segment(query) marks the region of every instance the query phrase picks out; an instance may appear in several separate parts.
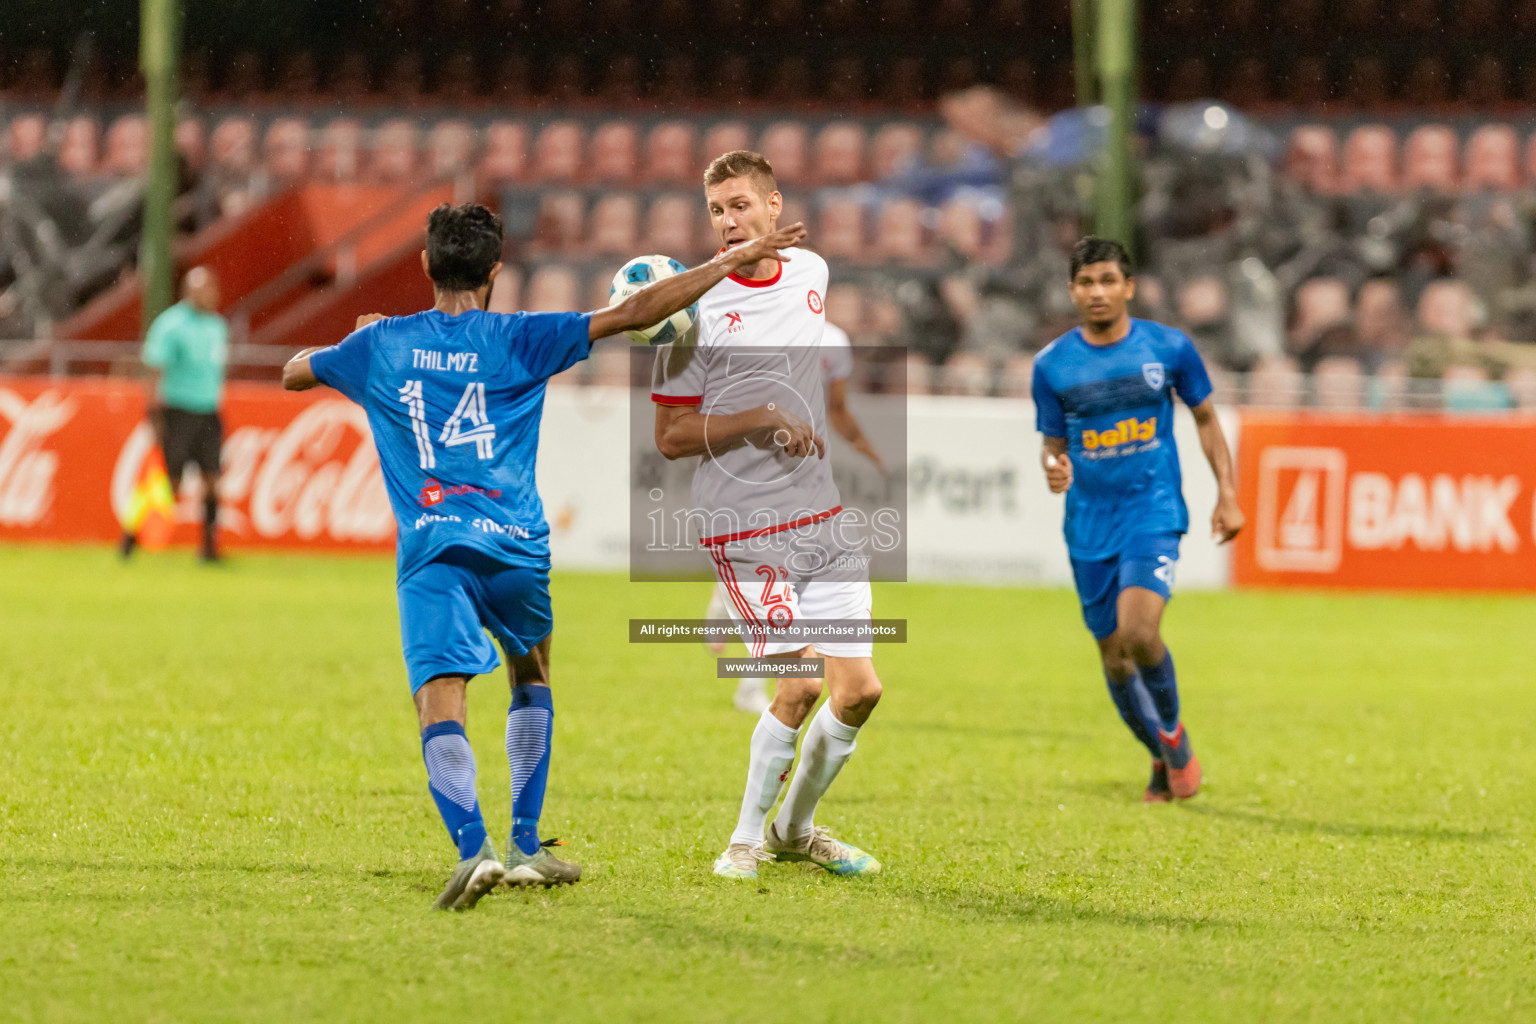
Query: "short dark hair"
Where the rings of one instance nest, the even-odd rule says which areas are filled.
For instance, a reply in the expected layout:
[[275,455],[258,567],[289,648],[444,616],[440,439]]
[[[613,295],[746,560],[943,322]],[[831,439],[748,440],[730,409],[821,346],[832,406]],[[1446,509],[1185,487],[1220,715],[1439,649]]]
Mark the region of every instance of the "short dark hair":
[[745,150],[729,151],[714,159],[707,168],[704,175],[704,187],[709,188],[736,177],[749,177],[760,192],[766,196],[777,190],[775,175],[771,163],[759,153]]
[[1070,255],[1070,278],[1074,279],[1082,267],[1102,262],[1116,262],[1124,275],[1128,278],[1134,275],[1133,263],[1127,250],[1120,242],[1110,239],[1093,236],[1088,236],[1081,239],[1074,245]]
[[433,209],[429,215],[427,229],[428,273],[435,285],[444,291],[473,291],[485,286],[489,279],[492,267],[501,257],[503,237],[502,220],[485,206],[473,202],[454,206],[444,203]]

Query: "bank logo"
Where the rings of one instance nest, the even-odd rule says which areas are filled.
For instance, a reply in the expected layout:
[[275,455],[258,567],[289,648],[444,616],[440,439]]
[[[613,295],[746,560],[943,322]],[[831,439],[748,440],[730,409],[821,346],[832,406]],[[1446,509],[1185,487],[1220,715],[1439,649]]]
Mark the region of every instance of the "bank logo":
[[1267,571],[1329,573],[1337,571],[1342,557],[1345,519],[1346,455],[1342,449],[1327,447],[1293,447],[1275,446],[1265,448],[1259,456],[1255,560],[1260,568]]

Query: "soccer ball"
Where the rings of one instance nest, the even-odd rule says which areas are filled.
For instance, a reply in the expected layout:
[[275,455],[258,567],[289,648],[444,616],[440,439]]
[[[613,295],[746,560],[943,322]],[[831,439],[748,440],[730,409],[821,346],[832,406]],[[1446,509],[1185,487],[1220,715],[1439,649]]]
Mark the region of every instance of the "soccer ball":
[[[655,282],[684,272],[687,268],[677,260],[658,255],[647,255],[630,260],[614,276],[610,289],[610,306],[616,304]],[[662,345],[682,339],[693,327],[697,318],[697,303],[646,329],[626,331],[626,335],[637,344]]]

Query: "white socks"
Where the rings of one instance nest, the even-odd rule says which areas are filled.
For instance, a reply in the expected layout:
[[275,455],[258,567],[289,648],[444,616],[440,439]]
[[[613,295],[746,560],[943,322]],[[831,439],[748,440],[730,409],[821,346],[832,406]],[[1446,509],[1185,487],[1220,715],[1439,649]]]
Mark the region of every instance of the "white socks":
[[738,824],[730,839],[731,843],[759,844],[763,842],[766,817],[777,801],[795,757],[795,746],[798,730],[779,721],[770,710],[764,710],[751,737],[747,783],[741,806]]
[[819,801],[855,750],[859,727],[844,724],[833,715],[831,701],[826,701],[812,719],[801,748],[801,761],[778,817],[782,822],[779,831],[785,839],[795,839],[812,831],[814,811]]

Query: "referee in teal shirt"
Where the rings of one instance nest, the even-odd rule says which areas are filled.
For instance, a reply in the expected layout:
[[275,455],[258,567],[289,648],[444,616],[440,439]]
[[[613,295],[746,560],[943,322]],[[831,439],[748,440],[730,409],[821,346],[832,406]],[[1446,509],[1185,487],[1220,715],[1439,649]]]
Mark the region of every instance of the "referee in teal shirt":
[[[217,526],[220,457],[223,433],[220,416],[229,346],[227,322],[217,313],[220,296],[219,280],[211,270],[201,266],[192,268],[183,279],[182,300],[155,318],[147,334],[142,357],[154,382],[154,399],[149,416],[163,451],[172,492],[177,492],[186,466],[197,465],[204,485],[204,521],[201,558],[206,561],[218,561]],[[125,533],[121,552],[126,558],[136,547],[136,537]]]

